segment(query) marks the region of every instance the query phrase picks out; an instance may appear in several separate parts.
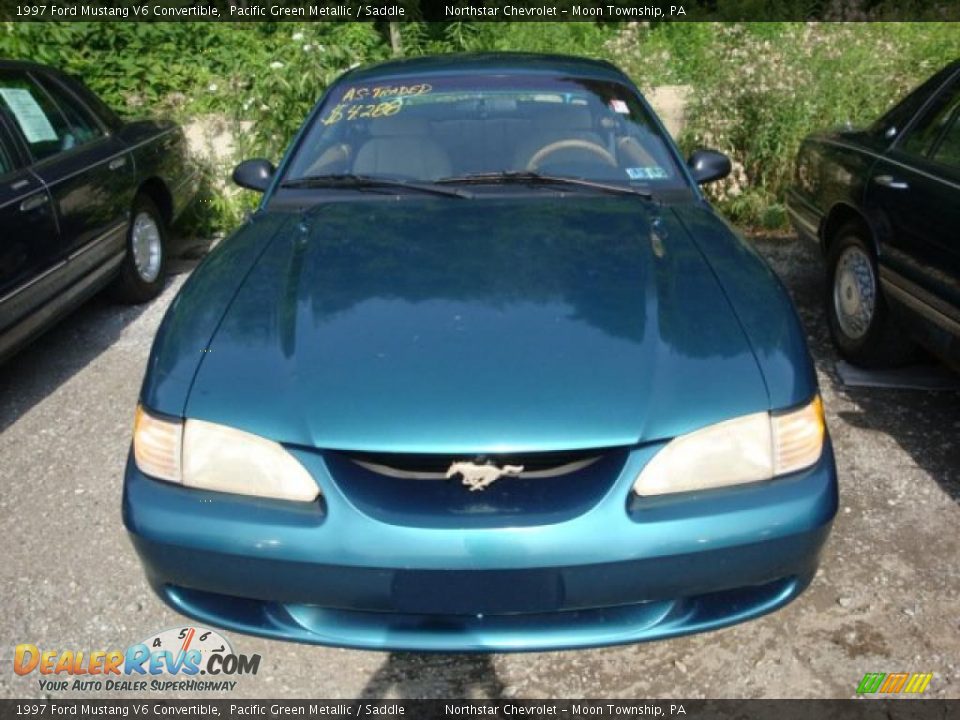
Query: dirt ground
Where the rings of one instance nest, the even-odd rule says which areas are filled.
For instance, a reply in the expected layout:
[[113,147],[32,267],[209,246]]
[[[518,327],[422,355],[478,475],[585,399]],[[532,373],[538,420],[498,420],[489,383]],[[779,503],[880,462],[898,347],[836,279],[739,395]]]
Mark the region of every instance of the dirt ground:
[[[492,655],[392,654],[320,648],[228,634],[237,652],[262,655],[260,673],[240,680],[233,697],[267,697],[687,697],[851,697],[865,672],[923,671],[935,673],[926,696],[960,698],[960,506],[960,393],[849,388],[840,383],[820,307],[822,267],[814,249],[790,237],[758,239],[756,244],[786,282],[799,307],[818,369],[841,478],[841,508],[817,578],[802,598],[777,613],[727,630],[669,641],[587,651]],[[46,649],[119,649],[184,622],[150,593],[120,520],[121,479],[136,399],[153,332],[185,276],[186,262],[159,300],[146,307],[116,307],[97,297],[0,369],[0,531],[7,539],[0,574],[3,589],[0,647],[8,655],[0,673],[0,697],[42,697],[36,675],[16,677],[11,662],[15,644],[30,642]],[[55,692],[52,697],[123,696],[128,693]]]

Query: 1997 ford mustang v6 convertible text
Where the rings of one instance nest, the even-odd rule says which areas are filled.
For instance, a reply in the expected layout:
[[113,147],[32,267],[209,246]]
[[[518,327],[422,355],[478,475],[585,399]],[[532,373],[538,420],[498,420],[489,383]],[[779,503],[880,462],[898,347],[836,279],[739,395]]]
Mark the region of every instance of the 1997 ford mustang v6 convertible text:
[[696,185],[725,175],[730,163],[720,154],[700,150],[686,163],[630,80],[607,63],[553,56],[470,55],[394,62],[347,73],[328,90],[277,169],[265,160],[246,161],[233,173],[238,184],[265,192],[260,209],[198,268],[175,299],[157,335],[143,385],[125,481],[124,518],[152,586],[174,609],[220,627],[291,640],[377,649],[509,650],[581,647],[662,638],[721,627],[772,611],[796,597],[812,578],[838,502],[835,465],[805,339],[788,296],[771,271],[705,202]]

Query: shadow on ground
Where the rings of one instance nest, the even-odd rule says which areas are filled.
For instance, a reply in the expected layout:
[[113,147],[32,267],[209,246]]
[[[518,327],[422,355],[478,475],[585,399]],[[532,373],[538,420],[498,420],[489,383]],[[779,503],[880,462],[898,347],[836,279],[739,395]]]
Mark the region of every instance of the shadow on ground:
[[0,433],[68,381],[114,343],[128,326],[144,311],[146,306],[119,306],[111,302],[104,293],[100,293],[63,318],[55,325],[0,366]]
[[960,502],[960,445],[955,441],[960,427],[960,393],[948,391],[937,392],[846,387],[844,392],[859,406],[858,410],[838,414],[844,421],[857,428],[882,432],[894,438],[909,455],[917,466],[931,475],[945,492],[956,502]]
[[[112,302],[107,291],[101,291],[64,317],[0,366],[0,433],[38,403],[44,400],[116,342],[124,332],[150,305],[123,305]],[[206,252],[211,243],[175,238],[171,246],[171,256],[168,261],[168,273],[174,275],[189,272]]]
[[360,692],[360,698],[394,698],[451,697],[471,699],[497,699],[502,697],[505,686],[498,676],[490,655],[482,654],[432,654],[395,652],[389,654],[387,660],[373,674]]

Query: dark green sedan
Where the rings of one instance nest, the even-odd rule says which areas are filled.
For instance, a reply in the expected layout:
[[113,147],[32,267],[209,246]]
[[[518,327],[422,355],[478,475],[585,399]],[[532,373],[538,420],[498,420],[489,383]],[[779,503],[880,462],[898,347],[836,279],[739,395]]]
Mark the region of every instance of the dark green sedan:
[[818,133],[805,140],[798,154],[795,183],[788,196],[788,207],[797,233],[818,243],[827,259],[826,309],[831,335],[842,357],[868,368],[902,364],[913,357],[916,343],[926,347],[960,368],[960,130],[960,64],[959,60],[942,69],[867,128]]

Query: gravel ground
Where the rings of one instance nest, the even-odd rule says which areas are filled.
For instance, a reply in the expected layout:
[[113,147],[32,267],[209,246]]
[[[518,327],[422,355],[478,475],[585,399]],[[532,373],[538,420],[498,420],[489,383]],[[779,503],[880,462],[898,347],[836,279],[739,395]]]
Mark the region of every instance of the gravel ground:
[[[851,697],[865,671],[933,671],[927,696],[959,698],[960,626],[960,447],[954,442],[960,425],[960,393],[846,388],[839,382],[820,307],[821,266],[814,251],[791,238],[763,238],[755,241],[792,291],[807,328],[824,395],[841,476],[841,509],[816,580],[802,598],[775,614],[722,631],[670,641],[598,650],[510,655],[430,655],[350,651],[283,643],[230,634],[236,651],[262,655],[260,674],[240,680],[235,697],[732,697]],[[151,340],[164,311],[184,279],[188,262],[157,301],[146,307],[116,307],[97,297],[0,369],[0,532],[9,539],[0,571],[4,590],[0,645],[8,655],[0,675],[1,697],[41,697],[36,675],[17,677],[9,665],[15,644],[30,642],[47,649],[118,649],[184,621],[151,595],[121,524],[119,509],[122,470],[129,440],[133,410]],[[54,697],[83,697],[87,693],[69,692]]]

